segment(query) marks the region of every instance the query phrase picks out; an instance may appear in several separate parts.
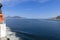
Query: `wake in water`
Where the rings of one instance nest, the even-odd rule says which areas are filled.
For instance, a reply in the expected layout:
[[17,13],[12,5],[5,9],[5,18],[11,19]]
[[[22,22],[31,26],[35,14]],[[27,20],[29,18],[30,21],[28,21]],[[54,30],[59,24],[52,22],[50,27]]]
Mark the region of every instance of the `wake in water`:
[[7,39],[12,40],[17,40],[21,40],[21,38],[19,39],[19,37],[16,37],[15,32],[12,32],[10,28],[8,26],[7,29]]
[[50,37],[43,36],[31,34],[24,32],[22,32],[14,31],[21,36],[18,36],[22,38],[22,40],[29,40],[30,37],[30,40],[33,40],[31,39],[36,40],[60,40],[60,39],[58,39],[55,37],[50,36]]

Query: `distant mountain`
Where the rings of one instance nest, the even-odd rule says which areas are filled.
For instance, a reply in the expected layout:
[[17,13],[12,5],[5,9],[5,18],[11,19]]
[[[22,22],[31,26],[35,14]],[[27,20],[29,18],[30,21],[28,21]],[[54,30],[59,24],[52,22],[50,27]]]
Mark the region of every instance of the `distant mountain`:
[[55,18],[60,20],[60,16],[58,16]]
[[5,18],[22,18],[24,17],[16,16],[12,16],[14,17],[8,16]]
[[60,16],[58,16],[53,18],[51,19],[53,20],[60,20]]

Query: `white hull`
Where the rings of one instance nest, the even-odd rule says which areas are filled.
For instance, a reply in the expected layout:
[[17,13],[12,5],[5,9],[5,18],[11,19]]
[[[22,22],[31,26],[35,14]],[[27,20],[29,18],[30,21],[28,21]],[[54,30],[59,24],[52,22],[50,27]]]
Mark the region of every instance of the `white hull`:
[[0,24],[0,38],[6,37],[6,24]]

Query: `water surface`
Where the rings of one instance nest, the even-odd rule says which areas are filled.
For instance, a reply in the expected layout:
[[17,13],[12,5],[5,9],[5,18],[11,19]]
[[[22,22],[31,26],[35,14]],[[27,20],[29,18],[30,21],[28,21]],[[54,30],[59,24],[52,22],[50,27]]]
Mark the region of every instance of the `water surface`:
[[11,30],[15,32],[17,34],[15,35],[22,38],[22,40],[60,40],[60,21],[47,20],[43,19],[6,19],[7,26],[11,28]]

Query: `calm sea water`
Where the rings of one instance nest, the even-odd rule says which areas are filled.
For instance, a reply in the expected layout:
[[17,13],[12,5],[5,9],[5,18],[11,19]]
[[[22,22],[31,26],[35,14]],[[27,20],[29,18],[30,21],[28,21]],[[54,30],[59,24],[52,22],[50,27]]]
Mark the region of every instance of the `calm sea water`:
[[47,20],[41,19],[6,19],[7,26],[11,28],[11,30],[15,32],[17,37],[21,37],[22,39],[23,40],[60,40],[60,21]]

